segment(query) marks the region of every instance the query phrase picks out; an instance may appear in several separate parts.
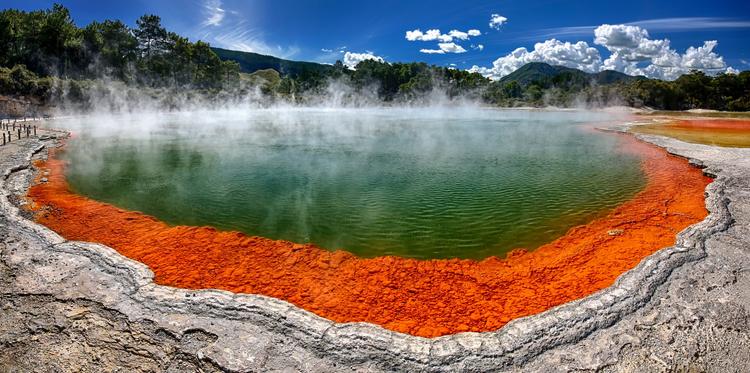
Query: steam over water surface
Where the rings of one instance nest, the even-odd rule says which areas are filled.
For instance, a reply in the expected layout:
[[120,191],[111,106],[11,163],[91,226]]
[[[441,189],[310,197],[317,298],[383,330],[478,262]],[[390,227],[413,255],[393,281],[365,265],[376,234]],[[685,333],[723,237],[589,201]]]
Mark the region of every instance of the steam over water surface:
[[77,193],[127,209],[141,211],[172,224],[203,225],[303,243],[311,242],[328,249],[345,249],[362,256],[396,255],[419,258],[483,258],[521,247],[533,249],[598,216],[636,194],[645,185],[638,157],[618,149],[619,136],[592,131],[589,124],[613,120],[611,115],[575,112],[505,111],[471,108],[465,109],[273,109],[68,119],[60,125],[74,128],[75,135],[63,156],[70,161],[67,174],[72,189]]

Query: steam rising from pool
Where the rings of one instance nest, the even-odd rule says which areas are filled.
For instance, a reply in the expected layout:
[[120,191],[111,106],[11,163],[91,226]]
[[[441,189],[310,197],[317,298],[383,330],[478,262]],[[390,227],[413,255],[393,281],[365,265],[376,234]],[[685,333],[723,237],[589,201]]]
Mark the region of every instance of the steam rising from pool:
[[172,224],[203,225],[303,243],[311,242],[328,249],[345,249],[363,256],[395,255],[422,258],[479,258],[502,254],[517,247],[534,248],[633,196],[644,184],[637,156],[618,150],[618,137],[590,130],[589,124],[621,119],[609,114],[589,112],[543,112],[444,107],[440,108],[338,109],[300,108],[176,112],[168,114],[102,115],[62,120],[59,126],[72,129],[75,134],[63,156],[71,162],[66,174],[73,189],[78,193],[128,209],[141,211]]

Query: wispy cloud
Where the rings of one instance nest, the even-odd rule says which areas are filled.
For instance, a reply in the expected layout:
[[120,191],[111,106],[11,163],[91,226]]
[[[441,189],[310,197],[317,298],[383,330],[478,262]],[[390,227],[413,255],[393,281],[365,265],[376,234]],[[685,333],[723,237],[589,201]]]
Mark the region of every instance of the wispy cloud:
[[289,58],[299,53],[300,49],[295,46],[285,48],[278,45],[274,46],[269,44],[262,39],[263,34],[250,25],[247,20],[242,19],[231,23],[228,27],[224,27],[219,30],[210,31],[205,34],[206,39],[210,40],[214,44],[221,47],[234,50],[264,54],[276,56],[282,58]]
[[[625,25],[637,26],[645,28],[651,31],[688,32],[686,31],[750,28],[750,20],[710,17],[680,17],[678,18],[668,18],[641,20],[625,23]],[[575,26],[541,29],[534,32],[526,32],[515,37],[506,33],[506,40],[523,41],[535,41],[554,37],[558,38],[580,36],[590,36],[599,25],[589,25],[585,26]]]
[[709,30],[740,28],[750,28],[750,21],[725,18],[705,17],[684,17],[680,18],[668,18],[645,20],[628,23],[628,24],[646,28],[650,30],[671,31]]
[[206,26],[220,26],[225,16],[226,11],[222,8],[222,4],[221,0],[206,0],[203,4],[203,11],[205,18],[201,25]]
[[321,53],[316,56],[311,58],[311,60],[316,62],[328,64],[333,64],[337,60],[342,60],[347,49],[347,46],[342,46],[335,48],[321,48],[320,51]]
[[257,53],[276,56],[282,58],[289,58],[299,53],[300,49],[296,46],[284,47],[277,45],[272,45],[265,41],[263,32],[253,27],[247,19],[239,12],[225,8],[220,0],[204,0],[202,14],[204,18],[196,32],[202,40],[208,41],[214,46],[234,50]]

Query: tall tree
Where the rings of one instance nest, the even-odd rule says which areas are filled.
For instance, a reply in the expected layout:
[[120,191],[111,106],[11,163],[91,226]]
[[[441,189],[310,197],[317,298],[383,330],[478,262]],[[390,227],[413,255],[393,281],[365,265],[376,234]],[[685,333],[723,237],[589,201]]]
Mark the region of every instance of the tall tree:
[[81,61],[81,44],[80,31],[76,26],[71,18],[69,10],[60,4],[56,3],[47,13],[38,36],[40,43],[40,47],[46,58],[45,62],[51,65],[49,68],[57,70],[59,74],[66,75],[70,72],[75,72]]
[[130,80],[128,74],[129,66],[135,62],[138,53],[137,48],[138,44],[136,39],[128,27],[120,21],[106,20],[102,23],[94,21],[82,30],[84,51],[87,57],[88,66],[94,69],[93,74],[98,75],[104,74],[124,80]]
[[161,24],[161,17],[154,15],[142,15],[136,22],[138,27],[134,30],[134,34],[138,42],[138,48],[141,53],[141,57],[149,58],[154,55],[164,53],[166,49],[168,34],[166,30]]

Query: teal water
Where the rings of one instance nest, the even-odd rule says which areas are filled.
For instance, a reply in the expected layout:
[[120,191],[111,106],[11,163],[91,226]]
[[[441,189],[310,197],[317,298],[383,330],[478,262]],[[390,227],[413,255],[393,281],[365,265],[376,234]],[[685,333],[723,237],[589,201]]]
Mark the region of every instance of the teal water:
[[75,134],[63,155],[70,163],[66,173],[74,192],[124,208],[140,211],[172,224],[203,225],[296,242],[311,242],[328,249],[345,249],[363,257],[390,255],[419,258],[483,258],[521,247],[532,249],[565,233],[571,227],[588,222],[636,194],[645,184],[638,157],[618,150],[619,136],[592,131],[589,125],[613,119],[602,114],[508,111],[480,109],[451,110],[363,109],[355,110],[281,109],[248,111],[76,119],[62,125],[75,127]]

